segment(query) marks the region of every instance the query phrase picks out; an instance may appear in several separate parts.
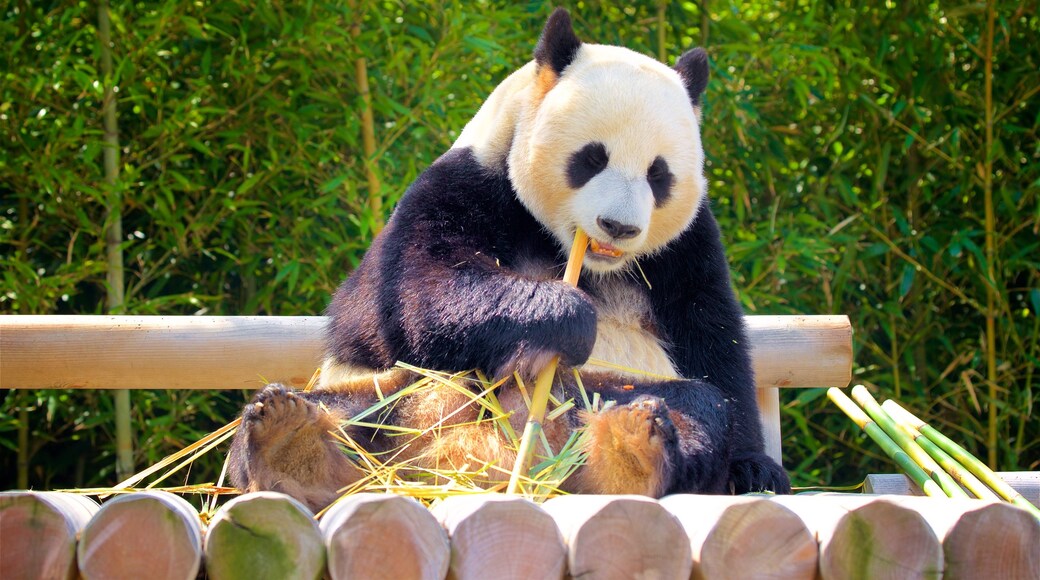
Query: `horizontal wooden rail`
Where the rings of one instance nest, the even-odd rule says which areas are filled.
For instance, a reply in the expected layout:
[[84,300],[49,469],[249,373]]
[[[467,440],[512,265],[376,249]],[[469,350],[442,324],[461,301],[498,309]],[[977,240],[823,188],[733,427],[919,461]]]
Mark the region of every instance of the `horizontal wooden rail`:
[[[296,386],[305,385],[322,360],[325,317],[249,317],[33,315],[0,315],[0,388],[189,389],[257,389],[268,381],[279,381]],[[747,316],[758,387],[845,387],[851,379],[851,327],[847,316]]]

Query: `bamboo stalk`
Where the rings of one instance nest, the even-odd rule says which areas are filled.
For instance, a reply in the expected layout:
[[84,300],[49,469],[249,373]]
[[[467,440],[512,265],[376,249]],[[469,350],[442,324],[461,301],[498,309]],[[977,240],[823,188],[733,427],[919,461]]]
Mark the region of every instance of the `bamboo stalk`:
[[[109,313],[122,311],[124,304],[124,270],[122,248],[122,226],[121,217],[122,195],[118,186],[119,172],[119,147],[115,92],[113,84],[112,48],[108,0],[100,0],[98,7],[98,32],[100,47],[102,78],[104,83],[103,116],[104,135],[103,164],[108,193],[105,234],[107,255],[106,292],[106,305]],[[116,459],[116,470],[118,479],[124,479],[133,473],[133,453],[130,408],[130,395],[128,390],[116,390],[113,394],[115,403]]]
[[827,392],[828,398],[833,402],[873,440],[883,449],[886,453],[928,496],[947,497],[942,488],[934,481],[861,409],[839,389],[832,387]]
[[[508,494],[517,493],[520,479],[526,471],[533,453],[534,443],[539,437],[541,430],[541,423],[544,417],[552,385],[559,360],[558,356],[552,358],[537,377],[529,413],[507,489]],[[581,228],[577,228],[564,275],[565,282],[576,288],[588,242],[588,236]]]
[[908,421],[905,415],[900,416],[898,404],[891,400],[886,400],[881,406],[897,424],[901,428],[933,458],[957,483],[963,486],[980,499],[999,500],[998,496],[955,459],[926,437]]
[[987,452],[989,468],[995,469],[997,461],[997,378],[995,318],[997,297],[994,261],[996,257],[995,222],[992,188],[993,174],[993,127],[994,123],[992,90],[994,29],[995,12],[993,0],[987,0],[986,5],[986,58],[984,70],[985,118],[984,163],[983,181],[984,187],[986,277],[986,343],[988,407]]
[[[369,207],[372,213],[373,227],[373,235],[379,233],[384,225],[382,213],[381,185],[375,166],[375,159],[376,153],[371,91],[368,79],[366,58],[359,56],[355,61],[355,77],[361,102],[362,140],[365,170],[369,192]],[[353,16],[354,22],[351,28],[351,36],[356,40],[360,35],[363,12],[356,12]],[[357,9],[357,2],[350,2],[351,9]],[[357,45],[356,49],[360,52],[361,48]]]
[[858,385],[852,389],[852,396],[873,420],[934,480],[938,483],[948,497],[968,497],[953,478],[945,471],[926,453],[924,449],[899,428],[889,415],[880,406],[864,385]]
[[991,470],[982,462],[962,447],[896,403],[891,401],[890,408],[896,409],[896,413],[904,417],[909,425],[911,425],[990,487],[1002,498],[1030,512],[1040,520],[1040,509],[1033,505]]
[[29,457],[29,417],[26,402],[28,395],[24,395],[15,399],[21,402],[18,414],[18,431],[17,438],[18,442],[17,461],[17,487],[20,489],[28,489]]

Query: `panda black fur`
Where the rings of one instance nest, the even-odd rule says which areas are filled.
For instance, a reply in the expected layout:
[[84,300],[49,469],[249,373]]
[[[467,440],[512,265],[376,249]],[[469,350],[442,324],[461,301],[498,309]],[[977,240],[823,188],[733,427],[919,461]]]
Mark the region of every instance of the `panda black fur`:
[[[587,463],[566,483],[571,491],[594,493],[740,493],[757,490],[790,491],[786,473],[764,454],[742,312],[735,299],[718,227],[707,202],[699,130],[700,98],[708,79],[707,56],[699,48],[682,55],[674,70],[624,48],[584,44],[574,35],[567,12],[559,8],[548,20],[532,61],[499,85],[450,150],[432,164],[404,194],[387,225],[356,270],[335,293],[329,308],[328,354],[318,390],[296,394],[276,384],[266,388],[247,406],[231,454],[231,478],[240,488],[281,490],[319,508],[361,475],[327,433],[376,401],[375,381],[384,396],[414,379],[406,372],[391,368],[398,361],[438,370],[480,369],[495,376],[509,376],[515,369],[528,378],[555,354],[565,366],[581,366],[584,387],[617,404],[595,414],[573,411],[544,426],[555,449],[581,425],[590,431]],[[509,468],[515,455],[494,427],[481,425],[445,430],[449,437],[419,441],[408,456],[437,463],[464,463],[474,456]],[[400,403],[384,421],[426,429],[469,400],[447,390]],[[578,290],[559,281],[576,226],[582,226],[596,242],[587,259]],[[515,429],[522,429],[526,408],[514,385],[498,390]],[[381,430],[356,430],[353,438],[378,453],[395,445]],[[587,364],[590,357],[662,376],[653,381]],[[581,400],[569,372],[562,372],[557,395]],[[460,424],[472,419],[465,412],[453,419]]]

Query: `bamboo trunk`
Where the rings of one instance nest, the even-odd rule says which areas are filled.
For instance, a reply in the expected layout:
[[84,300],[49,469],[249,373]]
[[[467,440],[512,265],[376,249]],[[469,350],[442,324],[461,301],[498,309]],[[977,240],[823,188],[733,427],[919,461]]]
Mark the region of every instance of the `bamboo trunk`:
[[284,578],[319,579],[325,571],[325,550],[320,532],[312,514],[304,505],[284,494],[273,492],[258,492],[237,497],[221,507],[210,522],[204,544],[206,572],[211,580],[278,580]]
[[0,492],[0,577],[5,580],[70,579],[77,578],[76,553],[76,537],[99,509],[98,503],[84,496],[52,492]]
[[451,539],[451,559],[447,578],[456,580],[505,579],[562,579],[566,570],[566,550],[555,521],[537,505],[520,497],[493,494],[450,497],[433,508],[432,512],[447,531]]
[[817,572],[818,548],[815,538],[801,518],[785,507],[762,496],[730,496],[674,495],[663,498],[660,503],[679,520],[689,538],[692,551],[693,575],[694,580],[742,580],[752,578],[775,578],[812,580]]
[[543,507],[557,523],[566,543],[569,577],[586,580],[647,578],[689,578],[692,568],[692,555],[690,541],[678,519],[657,501],[641,496],[584,496],[575,495],[557,497],[546,502]]
[[427,509],[414,499],[388,494],[359,494],[346,497],[333,505],[321,519],[320,527],[327,551],[328,573],[332,579],[369,578],[384,578],[424,580],[440,580],[447,575],[450,555],[449,541],[445,531]]
[[[108,0],[100,0],[98,7],[98,32],[101,60],[101,70],[104,83],[103,111],[104,141],[103,158],[105,182],[108,190],[105,234],[107,259],[106,290],[106,308],[109,313],[118,313],[124,307],[124,269],[122,249],[122,196],[119,187],[119,146],[116,101],[113,83],[112,48]],[[113,394],[115,404],[116,460],[117,478],[123,480],[134,472],[129,390],[117,390]]]
[[806,496],[776,496],[771,499],[798,514],[816,536],[819,547],[819,572],[821,580],[898,580],[923,578],[938,579],[943,571],[943,554],[941,545],[932,528],[919,512],[893,502],[886,497],[867,497],[855,495],[821,495]]
[[148,491],[118,496],[106,502],[83,530],[77,550],[77,557],[80,573],[85,580],[120,578],[147,578],[151,580],[194,580],[198,574],[202,557],[202,526],[197,511],[185,500],[168,492]]

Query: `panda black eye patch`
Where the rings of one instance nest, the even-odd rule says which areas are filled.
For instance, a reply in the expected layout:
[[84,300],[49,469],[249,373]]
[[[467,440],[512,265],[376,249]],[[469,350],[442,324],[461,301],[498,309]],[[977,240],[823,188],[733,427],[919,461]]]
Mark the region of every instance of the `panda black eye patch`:
[[675,181],[675,176],[670,171],[667,163],[662,156],[657,156],[648,169],[647,179],[654,197],[656,207],[661,207],[671,197],[671,190]]
[[581,187],[607,167],[609,158],[605,145],[599,142],[593,142],[586,145],[570,156],[567,168],[567,177],[569,186],[576,189]]

